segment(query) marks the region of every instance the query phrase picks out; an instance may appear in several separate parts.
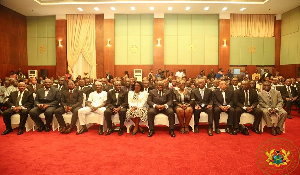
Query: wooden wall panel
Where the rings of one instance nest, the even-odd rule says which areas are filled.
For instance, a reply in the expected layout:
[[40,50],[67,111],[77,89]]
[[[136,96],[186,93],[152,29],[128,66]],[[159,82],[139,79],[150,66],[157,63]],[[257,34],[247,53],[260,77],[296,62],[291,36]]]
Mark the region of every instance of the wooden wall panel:
[[143,77],[149,76],[148,75],[148,74],[152,68],[154,66],[150,65],[115,65],[115,71],[114,78],[115,76],[119,77],[123,77],[124,76],[124,72],[127,71],[128,71],[130,77],[133,77],[134,75],[134,69],[141,69],[143,70],[142,75],[143,73]]
[[105,45],[104,44],[104,14],[98,14],[95,16],[95,20],[96,38],[96,67],[97,77],[102,77],[105,75],[104,64],[104,53],[103,55]]
[[[279,69],[280,65],[280,58],[281,42],[281,27],[282,21],[280,20],[275,20],[274,28],[275,44],[275,71]],[[275,74],[275,72],[271,72],[274,74]]]
[[24,69],[28,65],[27,48],[27,20],[25,16],[18,13],[1,5],[0,6],[0,47],[0,61],[1,59],[0,66],[0,78],[4,78],[4,77],[9,75],[10,70],[17,71],[18,68]]
[[[61,76],[65,74],[68,68],[67,65],[67,20],[63,20],[65,19],[61,20],[56,20],[56,70],[54,75],[53,75],[54,77],[59,76]],[[61,42],[62,46],[59,46],[59,40],[61,40]]]
[[[158,69],[164,69],[164,19],[158,18],[154,18],[154,25],[153,42],[154,46],[153,47],[154,54],[153,67],[153,71],[156,72],[157,72]],[[157,46],[157,42],[158,43],[157,39],[160,39],[160,42],[161,46]]]
[[[100,77],[104,76],[106,71],[110,72],[110,74],[114,75],[115,59],[115,50],[114,33],[114,19],[104,19],[104,45],[103,49],[104,55],[104,68],[105,70],[102,76],[100,74]],[[110,41],[110,45],[112,46],[107,46],[107,42],[108,38]]]
[[[230,19],[219,19],[219,67],[223,69],[226,73],[230,66]],[[222,46],[224,45],[224,40],[226,40],[226,46]]]
[[173,72],[175,77],[176,72],[180,69],[178,68],[186,69],[186,73],[187,77],[195,78],[200,74],[201,70],[203,70],[205,71],[205,75],[208,75],[210,73],[211,69],[214,69],[214,72],[217,73],[219,66],[217,65],[165,65],[165,70],[169,70],[169,72]]
[[292,65],[281,65],[279,66],[279,70],[280,74],[284,77],[288,77],[287,78],[291,77],[295,78],[298,77],[298,67],[300,67],[300,64],[296,64]]

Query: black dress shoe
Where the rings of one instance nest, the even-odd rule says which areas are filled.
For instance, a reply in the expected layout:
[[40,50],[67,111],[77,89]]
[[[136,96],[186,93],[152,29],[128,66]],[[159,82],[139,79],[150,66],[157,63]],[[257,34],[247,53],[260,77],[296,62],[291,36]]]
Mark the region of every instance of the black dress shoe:
[[169,133],[171,137],[175,137],[176,136],[174,132],[174,130],[170,130]]
[[231,135],[233,134],[232,131],[233,130],[229,127],[226,127],[228,128],[225,128],[225,132],[226,132]]
[[68,134],[72,132],[73,131],[73,127],[71,127],[67,129],[64,133],[64,134]]
[[45,130],[45,126],[44,125],[40,126],[37,130],[39,132],[41,132]]
[[23,133],[23,129],[19,129],[18,133],[16,134],[18,135],[22,135]]
[[112,129],[108,129],[105,135],[106,135],[106,136],[111,134],[112,133]]
[[78,135],[82,134],[89,131],[88,130],[86,127],[83,127],[79,130],[80,131],[75,134]]
[[276,127],[275,130],[278,135],[281,135],[282,133],[281,129],[278,127]]
[[249,135],[249,132],[247,127],[245,127],[244,129],[243,127],[242,134],[245,135]]
[[276,136],[277,135],[276,132],[275,128],[273,126],[271,129],[271,135]]
[[7,129],[0,135],[6,135],[14,131],[12,130],[14,129]]
[[148,137],[152,137],[155,133],[154,130],[150,130],[148,136]]
[[138,133],[136,132],[132,132],[131,136],[132,135],[136,135]]
[[103,135],[104,134],[103,129],[103,125],[100,125],[99,128],[99,135]]
[[215,128],[215,132],[216,134],[220,134],[220,129],[219,128]]
[[140,125],[138,129],[140,133],[144,134],[145,133],[142,127]]
[[258,129],[254,128],[251,130],[257,134],[261,134],[261,133]]
[[120,128],[118,132],[118,135],[121,136],[123,135],[123,129]]
[[292,118],[289,113],[287,117],[288,119],[292,119]]
[[208,134],[209,136],[213,136],[213,131],[211,127],[209,127],[208,130]]
[[45,132],[50,132],[50,127],[45,127]]
[[233,129],[232,131],[232,135],[237,135],[238,132],[237,129]]
[[65,127],[64,127],[60,129],[60,133],[64,134],[66,132],[67,128]]
[[194,132],[197,133],[199,133],[199,127],[197,126],[194,127]]

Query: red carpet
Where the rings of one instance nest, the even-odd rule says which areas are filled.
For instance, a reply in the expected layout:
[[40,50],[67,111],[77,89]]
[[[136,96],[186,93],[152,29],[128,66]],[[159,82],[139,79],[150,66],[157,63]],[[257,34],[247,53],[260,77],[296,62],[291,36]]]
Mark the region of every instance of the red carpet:
[[[17,136],[17,129],[12,133],[5,136],[0,136],[0,174],[4,175],[25,174],[124,174],[199,174],[203,173],[208,174],[264,174],[256,162],[256,153],[260,145],[269,139],[276,138],[285,138],[294,143],[300,149],[300,139],[299,135],[300,127],[300,116],[297,111],[292,111],[293,120],[287,119],[286,124],[286,133],[280,136],[275,137],[271,135],[269,129],[265,129],[265,131],[262,135],[258,135],[250,131],[250,136],[245,136],[241,134],[234,136],[223,133],[209,137],[206,132],[206,126],[202,126],[199,134],[191,133],[187,135],[183,135],[176,131],[176,138],[171,138],[168,134],[168,130],[164,127],[160,127],[156,129],[156,133],[152,138],[148,138],[147,133],[134,136],[126,133],[121,137],[114,133],[109,136],[102,136],[98,135],[98,126],[91,127],[88,132],[78,136],[74,132],[68,135],[63,135],[56,131],[48,133],[26,132],[21,136]],[[0,120],[0,133],[4,131],[5,127],[1,115]],[[299,166],[290,174],[300,174],[300,168]]]

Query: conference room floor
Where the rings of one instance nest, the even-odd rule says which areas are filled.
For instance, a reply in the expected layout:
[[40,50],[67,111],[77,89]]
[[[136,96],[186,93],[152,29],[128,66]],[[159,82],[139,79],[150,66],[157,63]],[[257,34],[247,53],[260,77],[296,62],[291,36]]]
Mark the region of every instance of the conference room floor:
[[[201,125],[199,134],[190,132],[189,134],[180,134],[178,125],[176,128],[176,138],[170,138],[167,127],[161,126],[156,127],[156,132],[154,136],[150,138],[147,137],[147,132],[144,134],[139,133],[134,136],[126,133],[122,136],[118,136],[117,132],[112,133],[110,136],[98,135],[98,125],[91,126],[88,132],[81,135],[76,135],[74,130],[71,134],[61,134],[56,131],[44,132],[40,133],[31,131],[27,132],[20,136],[17,135],[17,129],[12,133],[5,136],[0,136],[0,174],[6,175],[21,174],[113,174],[198,174],[202,173],[209,174],[264,174],[263,170],[259,164],[258,156],[260,147],[265,143],[271,139],[283,140],[291,142],[300,149],[300,139],[299,135],[300,125],[300,116],[297,110],[292,110],[293,119],[286,119],[286,133],[275,137],[271,135],[269,129],[265,129],[261,136],[250,131],[250,136],[245,136],[239,133],[237,136],[229,135],[225,133],[215,134],[211,137],[207,135],[207,125]],[[1,115],[0,118],[0,131],[3,132],[5,128]],[[294,167],[292,174],[300,174],[300,167]]]

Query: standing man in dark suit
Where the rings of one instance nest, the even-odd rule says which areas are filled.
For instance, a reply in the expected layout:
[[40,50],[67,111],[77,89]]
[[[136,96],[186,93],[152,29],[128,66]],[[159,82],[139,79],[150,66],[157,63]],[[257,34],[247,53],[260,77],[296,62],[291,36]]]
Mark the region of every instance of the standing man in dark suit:
[[33,92],[31,93],[36,93],[37,90],[43,88],[43,85],[38,83],[37,84],[37,80],[34,76],[32,79],[31,77],[31,85],[30,83],[27,87],[28,91]]
[[281,93],[281,95],[283,99],[284,103],[286,107],[286,111],[288,114],[287,118],[290,119],[292,119],[291,114],[290,116],[291,111],[291,107],[294,102],[298,102],[296,101],[298,97],[298,93],[295,87],[291,86],[291,81],[290,79],[286,79],[285,84],[285,86],[281,86],[279,89],[279,90]]
[[215,127],[215,131],[218,135],[220,132],[219,126],[220,114],[222,112],[226,112],[228,115],[226,132],[229,134],[233,134],[235,135],[237,134],[236,129],[234,133],[233,130],[233,122],[235,114],[234,103],[234,92],[228,89],[227,90],[227,85],[226,81],[221,81],[220,84],[220,90],[217,90],[213,91],[214,107],[214,117]]
[[20,119],[18,135],[19,135],[23,134],[23,130],[28,116],[29,110],[32,108],[33,104],[33,96],[31,92],[27,91],[25,91],[26,85],[23,81],[18,84],[18,91],[11,92],[8,101],[8,109],[4,111],[3,116],[3,120],[6,126],[6,130],[1,135],[5,135],[11,132],[13,132],[13,130],[11,126],[11,116],[16,113],[20,113]]
[[59,80],[58,84],[52,87],[58,88],[57,89],[61,92],[68,89],[67,84],[64,78],[62,77],[60,77]]
[[148,122],[150,131],[149,132],[148,137],[152,137],[155,133],[154,128],[154,121],[155,117],[158,113],[162,113],[168,116],[169,122],[169,129],[170,129],[169,133],[171,137],[175,137],[174,129],[175,121],[175,116],[174,112],[172,108],[173,100],[172,93],[170,90],[164,89],[164,85],[163,81],[158,81],[157,85],[157,89],[154,89],[149,92],[149,95],[147,101],[148,106],[149,104],[148,115]]
[[[60,132],[63,133],[68,134],[73,131],[73,130],[78,119],[78,110],[82,107],[83,97],[83,92],[78,90],[79,89],[74,89],[75,85],[73,81],[69,79],[68,84],[68,89],[70,90],[65,90],[61,92],[61,107],[57,108],[54,112],[56,118],[61,128]],[[72,112],[72,117],[70,126],[67,130],[66,125],[64,119],[62,115],[67,112]]]
[[199,129],[198,126],[201,112],[204,112],[208,114],[208,125],[209,123],[208,130],[208,135],[211,136],[213,135],[213,99],[212,90],[207,88],[205,88],[205,80],[203,79],[197,80],[196,85],[199,87],[192,90],[191,99],[194,100],[194,116],[195,128],[194,126],[195,133],[199,133]]
[[[242,113],[246,112],[251,114],[254,115],[253,132],[260,134],[259,127],[263,113],[261,109],[257,108],[258,102],[258,96],[256,90],[250,89],[250,85],[249,81],[243,81],[242,83],[242,87],[234,92],[234,99],[236,114],[234,121],[234,130],[236,130],[239,128],[240,118],[242,114]],[[241,132],[245,135],[249,135],[248,129],[242,125],[240,126],[242,127]]]
[[118,134],[119,136],[123,135],[123,130],[124,124],[126,117],[126,113],[128,105],[128,92],[124,90],[121,89],[122,86],[120,81],[115,81],[114,84],[114,90],[110,90],[107,95],[107,103],[106,109],[104,112],[104,116],[107,123],[107,127],[108,129],[106,133],[106,135],[110,135],[112,132],[112,123],[111,116],[116,114],[118,113],[119,114],[120,124],[120,128]]
[[[51,131],[50,130],[50,125],[52,121],[53,117],[53,114],[55,110],[58,106],[60,99],[60,93],[58,89],[53,87],[51,87],[52,83],[50,79],[45,79],[44,84],[44,88],[38,90],[36,96],[34,103],[34,108],[30,110],[29,114],[32,119],[36,124],[38,127],[38,132],[42,132],[44,130],[47,132]],[[46,127],[43,122],[39,116],[42,113],[44,113],[46,121]]]
[[108,82],[112,82],[110,81],[114,78],[113,77],[107,70],[106,75],[106,77],[108,81]]
[[213,77],[215,80],[216,74],[214,73],[214,69],[211,69],[211,71],[207,76],[207,77],[210,81]]

